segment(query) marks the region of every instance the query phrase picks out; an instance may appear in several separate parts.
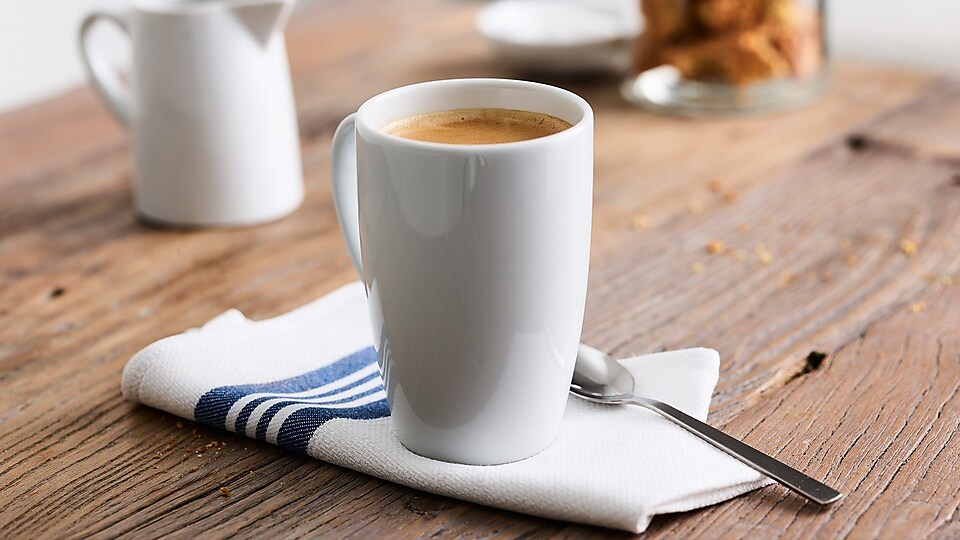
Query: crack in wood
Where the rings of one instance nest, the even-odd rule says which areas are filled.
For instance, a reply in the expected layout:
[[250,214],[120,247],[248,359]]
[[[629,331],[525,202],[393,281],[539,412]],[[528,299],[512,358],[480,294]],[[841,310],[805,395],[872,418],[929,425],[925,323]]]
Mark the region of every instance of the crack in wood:
[[848,136],[845,141],[848,148],[855,152],[860,152],[866,150],[868,146],[870,146],[871,142],[864,134],[856,133]]
[[[900,141],[891,140],[874,135],[868,135],[864,133],[854,133],[845,138],[844,143],[852,153],[868,153],[883,154],[910,159],[926,160],[941,164],[952,165],[958,162],[960,158],[956,156],[925,152],[923,148]],[[825,145],[823,151],[829,151],[830,147]]]
[[818,351],[811,351],[804,360],[801,369],[791,376],[785,381],[784,385],[788,384],[800,378],[821,368],[825,359],[827,358],[828,354]]
[[455,507],[455,503],[449,499],[442,498],[435,496],[416,493],[403,503],[404,508],[413,513],[423,516],[435,517],[438,512]]

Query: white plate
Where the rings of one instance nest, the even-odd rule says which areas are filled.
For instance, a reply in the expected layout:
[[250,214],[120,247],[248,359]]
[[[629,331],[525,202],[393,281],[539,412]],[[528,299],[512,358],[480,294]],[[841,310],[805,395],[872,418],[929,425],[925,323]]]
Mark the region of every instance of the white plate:
[[572,72],[604,70],[625,70],[629,64],[633,41],[639,33],[641,27],[635,0],[499,0],[489,4],[479,12],[476,23],[478,31],[490,41],[499,56],[515,65],[532,70]]

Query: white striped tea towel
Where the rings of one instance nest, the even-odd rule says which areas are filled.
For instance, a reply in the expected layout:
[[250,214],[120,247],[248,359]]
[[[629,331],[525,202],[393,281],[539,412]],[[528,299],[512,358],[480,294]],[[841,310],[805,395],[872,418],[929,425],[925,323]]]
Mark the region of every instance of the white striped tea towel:
[[[494,466],[459,465],[423,458],[403,448],[394,435],[373,348],[362,285],[355,282],[297,310],[268,320],[252,322],[233,309],[197,329],[160,340],[137,353],[124,368],[121,388],[127,398],[191,420],[245,435],[392,482],[441,495],[532,515],[639,532],[645,529],[654,515],[690,510],[722,501],[770,483],[766,478],[653,413],[634,407],[597,405],[572,397],[568,401],[560,435],[550,448],[526,461]],[[665,401],[703,421],[718,377],[719,355],[711,349],[689,349],[629,358],[622,362],[638,380],[638,393]]]

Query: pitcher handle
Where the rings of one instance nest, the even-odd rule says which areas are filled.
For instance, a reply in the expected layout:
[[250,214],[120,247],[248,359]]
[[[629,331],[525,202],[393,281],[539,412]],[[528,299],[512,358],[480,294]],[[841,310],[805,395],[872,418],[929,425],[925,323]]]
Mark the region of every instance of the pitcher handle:
[[358,200],[357,153],[356,136],[356,112],[345,118],[338,126],[333,137],[332,152],[332,186],[334,206],[340,227],[345,239],[351,259],[358,274],[363,277],[360,247]]
[[81,25],[79,33],[79,44],[84,67],[93,85],[105,103],[123,125],[129,127],[131,115],[131,103],[128,85],[123,82],[116,71],[101,53],[91,50],[87,43],[89,32],[98,21],[102,20],[112,22],[130,37],[129,13],[120,9],[108,8],[102,8],[92,12],[85,17]]

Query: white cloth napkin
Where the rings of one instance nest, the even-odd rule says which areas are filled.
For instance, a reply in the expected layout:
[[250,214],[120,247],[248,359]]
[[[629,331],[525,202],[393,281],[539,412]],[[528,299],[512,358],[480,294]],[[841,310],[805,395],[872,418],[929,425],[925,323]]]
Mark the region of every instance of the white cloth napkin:
[[[355,282],[297,310],[268,320],[253,322],[234,309],[198,328],[153,343],[135,355],[123,369],[122,390],[127,398],[189,419],[254,437],[322,460],[420,490],[528,514],[638,532],[644,531],[655,514],[690,510],[722,501],[767,484],[769,480],[653,413],[635,407],[595,405],[574,397],[569,398],[559,438],[548,450],[524,461],[498,466],[471,466],[441,462],[418,456],[405,449],[394,436],[371,340],[362,285]],[[706,418],[720,360],[716,351],[700,348],[640,356],[622,361],[637,379],[639,394],[663,400],[700,419]]]

